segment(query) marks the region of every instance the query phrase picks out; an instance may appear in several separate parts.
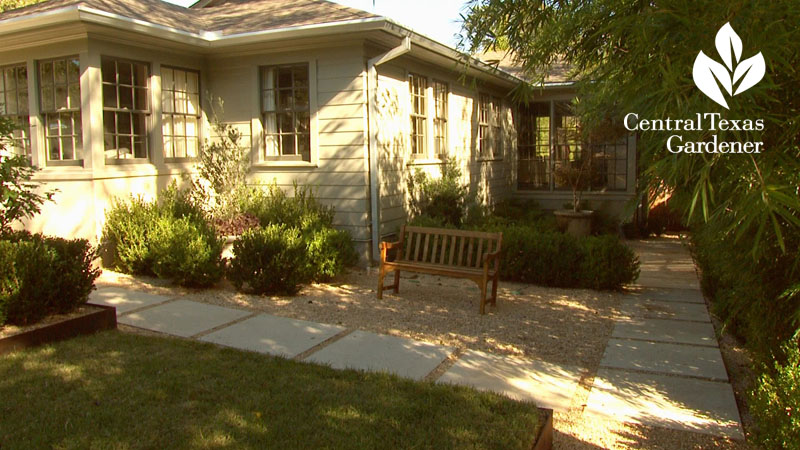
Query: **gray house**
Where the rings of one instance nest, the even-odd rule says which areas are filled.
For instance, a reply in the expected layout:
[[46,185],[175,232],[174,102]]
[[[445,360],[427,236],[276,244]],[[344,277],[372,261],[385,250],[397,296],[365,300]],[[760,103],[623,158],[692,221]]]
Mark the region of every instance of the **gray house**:
[[[336,207],[335,225],[351,233],[365,259],[374,258],[379,239],[397,232],[407,216],[406,177],[417,168],[436,175],[446,157],[456,158],[471,189],[487,204],[509,197],[536,199],[547,208],[559,208],[572,197],[569,188],[558,184],[552,169],[573,157],[580,144],[570,140],[568,130],[578,123],[568,107],[574,93],[569,80],[551,79],[543,85],[539,96],[527,105],[514,105],[507,94],[520,82],[511,65],[500,71],[474,58],[465,70],[461,53],[383,17],[320,0],[203,0],[187,9],[157,0],[54,0],[0,14],[0,113],[20,123],[14,146],[42,169],[37,179],[58,190],[55,203],[45,205],[42,213],[25,226],[33,231],[98,240],[112,198],[136,194],[151,198],[172,181],[193,170],[199,147],[212,137],[205,91],[224,100],[224,120],[240,129],[251,146],[253,182],[312,185],[321,200]],[[626,138],[595,151],[601,175],[584,197],[597,207],[617,214],[634,194],[635,140]]]

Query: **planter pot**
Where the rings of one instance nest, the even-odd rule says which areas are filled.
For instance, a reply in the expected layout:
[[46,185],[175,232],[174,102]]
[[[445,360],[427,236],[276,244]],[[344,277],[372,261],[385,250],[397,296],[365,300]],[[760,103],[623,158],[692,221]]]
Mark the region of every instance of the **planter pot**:
[[587,236],[591,234],[593,211],[587,210],[574,211],[572,210],[556,210],[554,212],[559,228],[567,233],[577,237]]
[[63,340],[82,335],[90,334],[104,330],[116,329],[117,325],[115,307],[86,303],[93,309],[87,313],[0,339],[0,354],[6,353],[57,341]]
[[552,450],[553,434],[553,410],[545,408],[538,408],[543,418],[543,422],[537,437],[532,446],[532,450]]

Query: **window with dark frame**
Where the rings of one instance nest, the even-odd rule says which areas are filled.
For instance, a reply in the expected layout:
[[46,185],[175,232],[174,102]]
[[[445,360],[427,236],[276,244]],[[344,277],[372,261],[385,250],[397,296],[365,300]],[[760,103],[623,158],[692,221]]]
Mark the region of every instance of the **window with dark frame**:
[[261,103],[265,145],[263,160],[283,160],[311,161],[310,124],[310,96],[309,63],[263,67],[261,71]]
[[200,75],[199,71],[162,66],[161,71],[162,111],[162,129],[164,156],[169,159],[197,158],[200,144],[200,136],[199,132],[201,119],[200,88]]
[[447,154],[448,122],[448,99],[449,91],[447,83],[435,79],[433,83],[434,103],[434,151],[436,157],[442,158]]
[[80,63],[78,57],[67,57],[38,62],[38,73],[40,104],[40,112],[45,128],[45,151],[49,162],[56,164],[63,161],[76,161],[82,159],[82,131],[81,108],[80,79]]
[[520,190],[548,190],[550,186],[550,132],[551,128],[550,119],[550,101],[546,102],[533,102],[521,105],[518,114],[518,186]]
[[150,88],[149,83],[150,69],[149,64],[104,56],[101,61],[103,96],[103,116],[105,161],[134,160],[143,160],[149,157],[147,122],[150,111]]
[[0,66],[0,116],[12,121],[15,126],[11,136],[11,145],[13,153],[26,156],[31,159],[30,124],[29,119],[27,65],[23,64]]
[[491,119],[492,151],[492,158],[502,158],[504,145],[502,127],[502,118],[501,114],[502,110],[502,104],[500,98],[492,96],[491,101]]
[[409,88],[411,104],[410,115],[411,126],[410,139],[412,157],[426,156],[427,144],[427,89],[428,85],[427,78],[416,74],[410,73],[408,76]]

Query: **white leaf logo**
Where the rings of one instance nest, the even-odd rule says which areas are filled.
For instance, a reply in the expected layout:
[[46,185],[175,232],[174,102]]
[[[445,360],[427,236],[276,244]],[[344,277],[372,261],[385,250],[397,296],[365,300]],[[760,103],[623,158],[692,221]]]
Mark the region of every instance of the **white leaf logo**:
[[[742,42],[728,22],[720,28],[715,38],[715,45],[724,65],[710,58],[701,51],[694,62],[693,71],[693,79],[698,88],[706,95],[714,101],[729,110],[725,96],[722,89],[726,91],[729,96],[735,96],[751,88],[763,78],[766,68],[763,56],[760,52],[754,56],[740,62],[742,51]],[[738,87],[734,88],[738,82]]]

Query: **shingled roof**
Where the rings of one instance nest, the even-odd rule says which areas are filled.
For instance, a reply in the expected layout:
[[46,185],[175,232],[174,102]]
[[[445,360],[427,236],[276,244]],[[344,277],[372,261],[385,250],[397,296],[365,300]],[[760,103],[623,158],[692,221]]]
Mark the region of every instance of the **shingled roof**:
[[50,0],[45,2],[0,13],[0,20],[10,19],[67,8],[80,6],[151,23],[191,33],[218,32],[224,35],[229,35],[300,26],[374,18],[380,17],[370,13],[323,0],[225,0],[206,2],[187,8],[157,0]]
[[[497,68],[518,78],[530,81],[533,81],[524,71],[521,63],[512,52],[501,50],[490,50],[476,55],[475,56],[479,59],[491,65],[497,65]],[[544,79],[544,84],[547,85],[567,83],[574,81],[571,75],[571,67],[566,63],[562,61],[556,61],[550,68]]]

